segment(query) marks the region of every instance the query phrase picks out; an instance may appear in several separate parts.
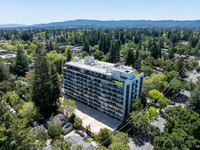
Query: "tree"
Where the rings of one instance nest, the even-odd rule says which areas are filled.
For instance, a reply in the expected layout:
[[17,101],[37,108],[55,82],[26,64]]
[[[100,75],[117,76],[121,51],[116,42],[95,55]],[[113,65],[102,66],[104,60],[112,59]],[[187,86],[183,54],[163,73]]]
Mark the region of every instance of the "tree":
[[133,68],[135,64],[135,59],[134,54],[132,49],[128,49],[127,52],[126,56],[125,57],[124,64],[130,66],[132,65]]
[[186,104],[187,108],[190,109],[191,109],[196,112],[200,114],[200,86],[198,83],[196,87],[191,93],[191,95],[187,103]]
[[200,129],[200,125],[199,123],[200,119],[199,114],[191,110],[186,110],[188,109],[181,108],[181,106],[176,106],[178,107],[170,107],[166,109],[164,114],[167,121],[165,125],[165,127],[164,132],[159,132],[161,131],[156,130],[152,133],[150,135],[151,142],[156,150],[165,149],[193,149],[195,150],[200,148],[200,137],[199,133]]
[[[111,131],[109,129],[105,128],[103,129],[101,128],[97,136],[97,139],[99,143],[105,142],[103,143],[103,146],[108,147],[111,143],[111,139],[107,139],[111,136]],[[106,142],[103,141],[108,140]]]
[[48,131],[51,137],[54,138],[58,137],[62,132],[63,131],[60,120],[56,119],[58,118],[53,118],[53,116],[51,116],[50,121],[48,124]]
[[[142,134],[148,134],[149,130],[150,132],[151,127],[150,120],[147,115],[144,114],[147,112],[143,112],[139,115],[138,115],[140,111],[132,111],[129,115],[129,119],[126,121],[133,119],[131,118],[135,118],[127,127],[127,129],[131,128],[133,126],[135,127],[133,128],[129,131],[129,133],[131,136],[136,136]],[[138,121],[135,121],[136,120]]]
[[157,120],[158,116],[159,118],[159,113],[158,113],[156,108],[154,107],[150,107],[148,115],[149,119],[153,121],[153,120]]
[[7,104],[3,101],[1,101],[0,110],[0,133],[0,149],[10,150],[15,149],[15,150],[28,149],[35,149],[35,137],[33,136],[29,133],[30,129],[31,128],[27,127],[27,120],[25,119],[18,118],[18,117],[17,113],[12,113],[12,111],[9,111],[9,107],[7,107]]
[[119,142],[126,144],[130,141],[129,140],[128,133],[118,132],[118,133],[114,135],[112,139],[112,143]]
[[142,67],[141,72],[143,72],[145,76],[149,76],[156,72],[156,70],[151,68],[151,67],[145,65],[145,66]]
[[83,51],[88,52],[86,53],[90,53],[90,49],[89,42],[88,43],[87,39],[85,39],[83,47]]
[[104,53],[101,51],[97,50],[91,55],[95,57],[94,58],[101,61],[104,57]]
[[156,60],[158,58],[160,54],[159,53],[159,49],[155,41],[154,40],[153,44],[150,49],[151,56],[155,58]]
[[18,44],[17,48],[17,52],[16,63],[14,67],[14,69],[17,75],[19,76],[23,76],[26,74],[24,73],[28,71],[28,63],[26,55],[25,56],[24,51]]
[[108,60],[107,61],[111,63],[116,63],[120,61],[120,51],[119,46],[117,42],[118,41],[113,40],[115,41],[112,41],[109,53],[108,54]]
[[61,111],[63,111],[64,115],[67,115],[65,116],[70,117],[73,113],[75,108],[77,108],[75,101],[74,101],[70,99],[65,99],[61,104],[60,108],[58,109]]
[[160,110],[164,108],[168,105],[170,104],[171,100],[167,98],[163,97],[161,97],[158,101],[159,107],[160,105]]
[[149,94],[150,98],[153,99],[157,98],[158,99],[164,96],[162,92],[161,94],[158,90],[154,89],[150,91]]
[[46,43],[46,48],[48,52],[55,49],[54,48],[52,41],[50,39],[50,41]]
[[65,141],[63,136],[60,136],[60,139],[57,140],[53,142],[53,150],[58,150],[59,148],[63,150],[71,150],[72,143],[68,142]]
[[30,54],[34,55],[35,53],[36,45],[35,44],[31,44],[29,47],[28,51],[27,49],[28,54]]
[[175,49],[173,45],[170,49],[169,47],[168,53],[168,57],[169,59],[173,59],[174,57]]
[[58,99],[59,99],[61,94],[61,90],[59,84],[60,86],[59,81],[59,77],[55,66],[52,62],[50,65],[50,79],[51,85],[49,97],[49,101],[52,102],[53,106],[52,105],[52,109],[57,109],[57,105],[56,103]]
[[137,70],[141,70],[141,66],[142,60],[140,56],[139,56],[137,60],[136,59],[136,63],[135,66]]
[[10,76],[9,72],[9,68],[5,66],[4,62],[0,60],[0,82],[5,81],[3,80],[8,80]]
[[24,103],[23,104],[23,105],[21,109],[20,108],[18,112],[19,114],[22,118],[26,118],[30,124],[32,124],[34,120],[35,121],[39,121],[41,118],[41,116],[37,107],[36,108],[33,102],[26,102]]
[[82,126],[82,122],[83,122],[81,118],[77,117],[75,117],[74,122],[74,127],[77,129],[81,127]]
[[[182,69],[182,67],[184,66],[185,63],[184,63],[184,58],[181,57],[181,58],[178,59],[178,61],[176,62],[175,66],[176,66],[176,69],[177,71],[180,71],[179,75],[183,78],[186,77],[186,71],[188,70],[186,68]],[[182,70],[181,69],[182,69]],[[180,70],[181,70],[181,71]]]
[[89,56],[89,54],[85,51],[83,51],[81,55],[83,58],[87,56]]
[[37,45],[36,52],[36,56],[34,68],[34,73],[31,84],[31,96],[33,101],[38,108],[39,108],[40,112],[44,118],[48,118],[51,114],[56,112],[57,110],[57,103],[58,99],[60,96],[60,90],[58,76],[54,65],[49,63],[49,61],[45,52],[42,52],[41,49],[40,45]]
[[2,99],[9,104],[10,104],[11,107],[16,111],[17,111],[22,108],[24,102],[13,90],[12,92],[8,92],[4,95]]
[[50,52],[49,52],[47,56],[48,56],[49,61],[54,64],[58,73],[61,74],[62,72],[62,67],[64,64],[66,60],[64,56],[57,53],[58,52],[52,51]]
[[64,54],[65,58],[66,56],[66,61],[69,62],[72,58],[71,50],[68,48],[66,48]]
[[115,143],[114,143],[110,145],[108,150],[130,150],[129,146],[121,142],[117,142]]
[[165,90],[164,89],[168,84],[167,80],[166,82],[166,77],[164,73],[161,74],[153,74],[149,77],[146,77],[144,81],[149,83],[150,84],[154,85],[154,89],[158,90],[159,91]]

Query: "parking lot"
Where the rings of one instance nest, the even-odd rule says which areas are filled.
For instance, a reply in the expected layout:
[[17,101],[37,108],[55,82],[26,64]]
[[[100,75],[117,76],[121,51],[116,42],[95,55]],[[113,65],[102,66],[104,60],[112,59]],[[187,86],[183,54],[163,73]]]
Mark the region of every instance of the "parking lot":
[[100,112],[81,103],[77,101],[76,102],[77,108],[74,113],[83,120],[83,127],[86,128],[86,126],[90,125],[91,131],[91,132],[96,133],[98,133],[99,132],[101,128],[107,128],[111,130],[115,129],[120,123],[120,121],[118,121],[107,116]]

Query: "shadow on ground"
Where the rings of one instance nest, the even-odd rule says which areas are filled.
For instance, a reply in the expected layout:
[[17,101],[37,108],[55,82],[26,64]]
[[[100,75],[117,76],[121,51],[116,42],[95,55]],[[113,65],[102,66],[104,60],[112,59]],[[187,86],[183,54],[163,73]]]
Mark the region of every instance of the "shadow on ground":
[[150,140],[148,136],[146,135],[142,135],[144,136],[138,136],[132,139],[132,140],[135,144],[135,145],[139,147],[144,146],[146,142],[150,142]]

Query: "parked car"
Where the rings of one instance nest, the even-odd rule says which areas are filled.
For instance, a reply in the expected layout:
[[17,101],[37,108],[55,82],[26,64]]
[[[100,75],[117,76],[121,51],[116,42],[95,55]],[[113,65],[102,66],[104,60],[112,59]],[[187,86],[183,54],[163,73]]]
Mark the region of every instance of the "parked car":
[[83,131],[82,130],[78,130],[77,133],[81,136],[85,138],[87,138],[87,134]]

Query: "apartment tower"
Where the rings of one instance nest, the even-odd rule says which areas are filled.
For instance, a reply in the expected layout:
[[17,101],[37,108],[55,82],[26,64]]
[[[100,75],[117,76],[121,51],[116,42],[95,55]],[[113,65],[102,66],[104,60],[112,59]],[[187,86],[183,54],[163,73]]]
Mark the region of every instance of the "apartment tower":
[[88,56],[83,59],[79,60],[79,57],[74,57],[74,61],[67,62],[63,68],[64,84],[64,91],[67,96],[74,100],[79,101],[97,110],[115,119],[122,121],[128,115],[131,110],[131,106],[134,102],[134,99],[138,98],[139,95],[142,88],[144,73],[139,74],[134,70],[130,67],[125,66],[120,64],[116,64],[108,63],[100,61],[96,61],[93,56]]

